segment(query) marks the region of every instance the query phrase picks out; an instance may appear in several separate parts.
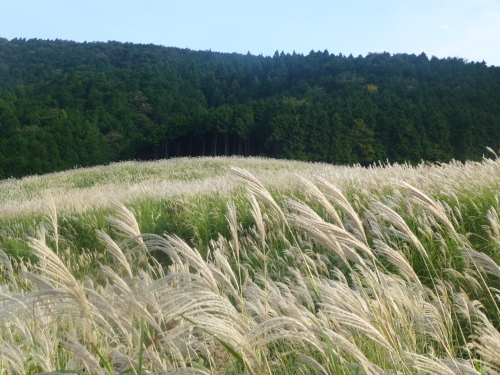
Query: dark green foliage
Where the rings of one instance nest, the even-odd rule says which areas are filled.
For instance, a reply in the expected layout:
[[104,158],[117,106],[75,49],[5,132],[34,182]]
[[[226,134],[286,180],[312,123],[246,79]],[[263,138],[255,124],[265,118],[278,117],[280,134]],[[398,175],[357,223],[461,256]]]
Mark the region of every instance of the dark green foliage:
[[357,58],[312,51],[307,55],[277,53],[272,57],[232,54],[116,42],[100,43],[14,39],[0,39],[0,178],[17,177],[131,159],[154,159],[181,156],[220,155],[256,155],[338,163],[360,163],[366,165],[378,160],[418,162],[424,160],[445,162],[451,159],[480,159],[487,145],[497,151],[500,146],[500,68],[487,66],[483,63],[469,63],[457,58],[440,59],[419,55],[377,53]]

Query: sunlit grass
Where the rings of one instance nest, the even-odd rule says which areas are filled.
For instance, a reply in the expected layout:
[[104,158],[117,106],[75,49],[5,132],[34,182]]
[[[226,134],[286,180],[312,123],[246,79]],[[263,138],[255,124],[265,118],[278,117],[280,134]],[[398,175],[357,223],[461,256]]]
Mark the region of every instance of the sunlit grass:
[[0,371],[7,374],[41,373],[55,371],[96,374],[241,374],[385,374],[493,374],[499,372],[500,328],[500,219],[500,159],[486,159],[481,163],[430,165],[382,165],[370,168],[336,166],[264,159],[224,158],[198,158],[145,163],[131,162],[0,182]]

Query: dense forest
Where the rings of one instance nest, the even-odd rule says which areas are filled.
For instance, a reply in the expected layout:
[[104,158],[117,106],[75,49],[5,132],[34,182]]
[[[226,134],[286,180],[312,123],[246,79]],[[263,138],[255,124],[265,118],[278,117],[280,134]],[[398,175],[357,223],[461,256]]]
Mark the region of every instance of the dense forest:
[[445,161],[452,159],[479,159],[485,152],[485,146],[500,149],[500,67],[489,67],[483,62],[468,62],[460,58],[440,59],[424,55],[377,53],[357,57],[331,54],[327,51],[311,51],[308,55],[276,53],[272,56],[232,54],[117,42],[79,43],[61,40],[16,39],[10,40],[0,38],[0,178],[17,177],[129,159],[145,160],[183,156],[220,155],[255,155],[346,164],[355,163],[368,164],[378,160],[394,162]]

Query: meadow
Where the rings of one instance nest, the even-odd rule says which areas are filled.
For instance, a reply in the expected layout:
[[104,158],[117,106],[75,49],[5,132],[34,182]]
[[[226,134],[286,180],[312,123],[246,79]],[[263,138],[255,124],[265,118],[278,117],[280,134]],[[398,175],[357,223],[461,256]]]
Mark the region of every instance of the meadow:
[[379,164],[368,168],[257,158],[182,158],[151,162],[128,162],[0,181],[0,374],[10,374],[500,374],[500,159],[493,153],[479,162],[436,164]]

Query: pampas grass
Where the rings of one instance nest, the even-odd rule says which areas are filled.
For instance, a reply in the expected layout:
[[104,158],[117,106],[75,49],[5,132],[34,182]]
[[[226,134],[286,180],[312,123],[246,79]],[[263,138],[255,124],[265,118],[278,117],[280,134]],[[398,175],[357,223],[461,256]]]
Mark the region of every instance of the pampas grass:
[[[211,226],[204,236],[190,237],[196,230],[174,233],[146,233],[142,227],[153,219],[158,226],[164,212],[145,184],[151,183],[145,175],[158,176],[152,163],[113,165],[104,174],[105,167],[2,183],[9,198],[4,196],[0,210],[13,220],[40,212],[26,239],[31,255],[23,258],[6,250],[0,252],[0,372],[7,374],[277,374],[499,374],[500,335],[498,330],[500,275],[498,260],[498,202],[500,159],[486,159],[481,163],[409,166],[337,167],[281,161],[203,158],[171,161],[185,180],[184,191],[195,173],[206,176],[192,183],[217,189],[221,215],[202,213],[213,221],[222,220],[224,225],[205,220],[200,225]],[[97,175],[93,201],[70,204],[71,188],[64,192],[65,198],[46,198],[47,207],[38,211],[36,193],[29,196],[33,205],[13,210],[23,186],[54,193],[53,181],[70,183],[83,173],[88,182]],[[78,228],[64,227],[72,215],[92,217],[99,223],[86,248],[78,248]],[[175,211],[168,211],[167,221],[176,221],[183,207],[209,207],[201,190],[183,195],[180,191]],[[108,198],[103,192],[115,183],[129,193]],[[134,171],[133,185],[122,184],[125,171]],[[101,213],[87,213],[101,201],[107,208]],[[11,242],[15,231],[27,227],[22,220],[19,228],[4,231]],[[131,204],[140,196],[148,195],[147,205]],[[166,164],[157,164],[158,170],[175,176]],[[478,216],[479,224],[470,223],[470,211]],[[196,227],[197,213],[189,213],[193,221],[188,224]],[[215,176],[203,175],[207,169]]]

